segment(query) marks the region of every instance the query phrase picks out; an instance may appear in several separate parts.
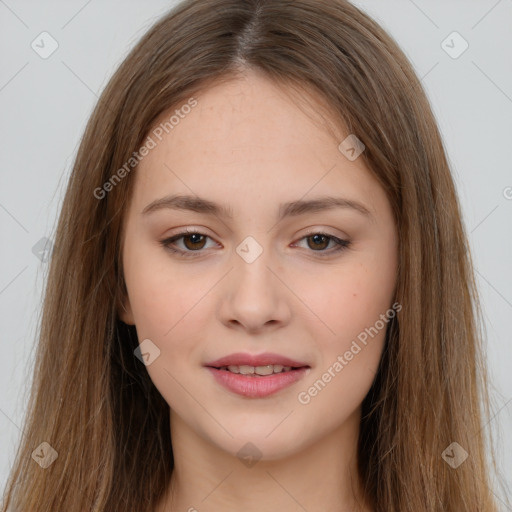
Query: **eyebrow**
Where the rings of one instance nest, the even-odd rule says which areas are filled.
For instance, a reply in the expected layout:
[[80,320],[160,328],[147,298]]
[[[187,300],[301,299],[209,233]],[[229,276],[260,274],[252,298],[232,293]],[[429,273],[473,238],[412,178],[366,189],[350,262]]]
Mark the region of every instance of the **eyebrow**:
[[[183,195],[169,195],[153,201],[144,208],[140,214],[144,215],[164,209],[185,210],[205,214],[213,215],[232,220],[234,216],[231,208],[197,196]],[[338,197],[325,196],[310,200],[299,200],[283,203],[279,206],[278,219],[280,221],[287,217],[293,217],[309,213],[313,213],[338,208],[352,209],[371,219],[374,219],[369,209],[359,202],[346,198]]]

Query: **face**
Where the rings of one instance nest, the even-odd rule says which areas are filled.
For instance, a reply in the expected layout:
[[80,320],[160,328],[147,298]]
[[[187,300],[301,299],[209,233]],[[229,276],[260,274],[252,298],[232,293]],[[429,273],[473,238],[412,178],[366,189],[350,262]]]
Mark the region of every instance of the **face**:
[[[385,193],[359,157],[352,161],[337,147],[349,134],[340,131],[335,137],[322,126],[320,114],[252,71],[239,79],[216,85],[196,96],[197,106],[180,110],[179,122],[153,139],[156,143],[133,173],[134,191],[125,219],[122,249],[124,272],[128,294],[121,320],[134,325],[149,358],[145,369],[171,409],[171,423],[181,424],[215,446],[234,455],[249,441],[257,447],[263,459],[275,459],[292,454],[341,429],[360,414],[360,405],[373,381],[383,349],[386,328],[395,311],[391,310],[396,279],[397,237],[392,211]],[[214,369],[208,365],[236,353],[243,359],[230,361],[231,370]],[[339,204],[327,208],[309,201],[338,198]],[[197,201],[167,201],[161,199],[186,195]],[[199,199],[214,203],[219,209],[202,205]],[[265,353],[273,354],[267,359],[250,359]],[[252,375],[278,371],[284,365],[280,375]],[[168,121],[175,108],[161,117]]]

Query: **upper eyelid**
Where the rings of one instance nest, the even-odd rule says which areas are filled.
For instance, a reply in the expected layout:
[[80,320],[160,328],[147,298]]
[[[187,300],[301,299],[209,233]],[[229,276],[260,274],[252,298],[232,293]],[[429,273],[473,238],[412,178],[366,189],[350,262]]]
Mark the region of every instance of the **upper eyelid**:
[[[165,237],[162,241],[167,241],[171,239],[178,240],[188,235],[197,234],[211,239],[215,241],[215,237],[208,234],[204,232],[199,229],[186,229],[182,231]],[[342,240],[349,241],[349,237],[345,237],[344,235],[337,235],[330,233],[328,229],[316,228],[317,229],[312,229],[300,236],[297,240],[301,240],[306,237],[316,234],[322,234],[331,238],[336,239]]]

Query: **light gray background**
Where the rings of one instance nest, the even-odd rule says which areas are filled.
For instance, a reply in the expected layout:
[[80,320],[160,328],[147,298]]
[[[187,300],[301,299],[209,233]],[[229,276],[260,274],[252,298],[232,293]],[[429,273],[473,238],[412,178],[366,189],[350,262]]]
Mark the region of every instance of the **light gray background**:
[[[33,254],[32,248],[44,237],[51,239],[66,184],[83,130],[97,98],[114,70],[135,43],[156,19],[175,4],[171,1],[78,0],[34,2],[19,0],[0,0],[0,141],[0,229],[2,244],[0,263],[1,352],[0,367],[0,484],[3,489],[19,437],[31,375],[36,329],[46,264]],[[499,434],[498,455],[504,477],[512,489],[512,345],[510,333],[512,312],[512,178],[510,149],[512,144],[512,0],[393,0],[356,0],[356,4],[370,14],[394,37],[411,60],[427,91],[440,126],[459,192],[476,268],[488,336],[486,352],[493,386],[493,420],[485,427]],[[442,42],[455,30],[469,43],[468,49],[454,60],[443,48]],[[58,43],[58,49],[45,60],[30,47],[33,40],[41,46],[39,34],[46,30]],[[451,37],[446,44],[460,50],[461,41]]]

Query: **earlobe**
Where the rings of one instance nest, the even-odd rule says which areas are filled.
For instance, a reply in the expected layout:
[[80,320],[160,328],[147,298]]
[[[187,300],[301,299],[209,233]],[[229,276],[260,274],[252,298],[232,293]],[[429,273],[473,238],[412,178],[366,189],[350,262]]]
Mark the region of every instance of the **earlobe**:
[[119,317],[125,324],[130,325],[135,325],[135,324],[129,299],[127,297],[120,301],[120,306],[118,306],[118,313]]

